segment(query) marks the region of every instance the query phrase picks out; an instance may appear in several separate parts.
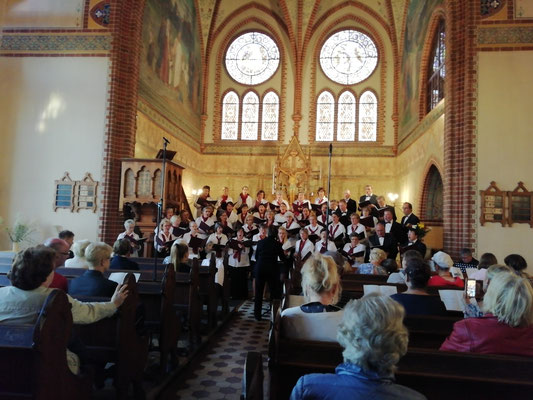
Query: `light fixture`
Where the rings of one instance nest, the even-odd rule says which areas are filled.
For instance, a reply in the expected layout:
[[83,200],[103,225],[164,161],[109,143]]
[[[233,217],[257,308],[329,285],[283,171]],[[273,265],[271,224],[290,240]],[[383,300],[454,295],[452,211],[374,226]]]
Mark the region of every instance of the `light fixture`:
[[193,196],[194,195],[198,194],[197,193],[197,192],[194,188],[192,191]]
[[388,193],[387,195],[390,201],[394,203],[398,198],[400,196],[396,193]]

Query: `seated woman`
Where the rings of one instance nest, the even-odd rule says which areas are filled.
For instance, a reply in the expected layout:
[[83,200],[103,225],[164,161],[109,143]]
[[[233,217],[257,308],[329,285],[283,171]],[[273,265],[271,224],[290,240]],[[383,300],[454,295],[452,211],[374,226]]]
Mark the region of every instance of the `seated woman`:
[[[73,243],[72,250],[74,254],[74,257],[65,261],[65,268],[77,268],[88,269],[88,265],[85,256],[85,250],[91,242],[88,240],[80,240]],[[130,246],[129,241],[128,242],[128,246]]]
[[[48,288],[53,279],[55,254],[54,250],[43,246],[29,248],[17,254],[8,275],[12,285],[0,288],[0,324],[31,324],[35,323],[44,302],[53,289]],[[79,302],[67,294],[67,297],[71,305],[71,311],[74,324],[89,324],[113,315],[126,298],[128,294],[126,286],[119,285],[114,292],[110,302],[96,303],[87,303]],[[75,354],[68,352],[68,366],[74,374],[79,372],[79,359]]]
[[481,255],[477,269],[479,270],[469,273],[468,277],[469,279],[482,280],[484,288],[486,291],[487,283],[487,271],[490,266],[498,264],[497,259],[494,254],[490,253],[485,253]]
[[380,264],[387,258],[387,254],[382,250],[377,248],[373,248],[370,253],[369,258],[370,263],[365,263],[360,265],[357,273],[361,274],[382,275],[387,275],[387,271]]
[[90,243],[85,252],[89,268],[85,273],[69,282],[69,292],[71,295],[103,297],[111,297],[117,287],[117,283],[106,278],[103,274],[110,268],[110,257],[113,249],[108,245],[102,242]]
[[529,276],[526,272],[527,267],[527,263],[526,261],[521,255],[517,254],[511,254],[506,257],[505,256],[504,262],[508,267],[512,268],[515,273],[519,276],[526,277],[524,278],[529,278]]
[[432,260],[434,263],[438,274],[431,277],[428,283],[428,286],[451,286],[464,287],[464,281],[459,277],[454,277],[450,271],[453,265],[453,261],[449,255],[441,251],[439,251],[433,255]]
[[116,241],[113,246],[113,257],[110,264],[110,269],[127,270],[139,270],[139,264],[129,259],[131,248],[128,239],[122,239]]
[[410,258],[406,263],[405,273],[407,289],[405,292],[392,295],[391,298],[402,304],[407,315],[446,315],[446,309],[444,304],[438,296],[432,296],[428,294],[426,288],[431,275],[429,265],[420,258]]
[[338,301],[341,289],[339,276],[336,264],[332,258],[315,253],[304,265],[302,269],[302,287],[306,303],[298,307],[288,308],[282,312],[281,326],[283,335],[287,337],[309,340],[330,341],[336,341],[337,328],[342,318],[342,312],[339,308],[334,306]]
[[406,354],[408,345],[408,332],[403,323],[404,311],[402,306],[388,297],[369,294],[358,300],[352,300],[345,306],[343,319],[338,331],[337,340],[344,349],[343,354],[344,362],[336,367],[336,374],[312,374],[301,377],[292,391],[291,400],[314,399],[342,400],[347,399],[373,399],[382,400],[386,399],[419,400],[426,399],[423,395],[411,389],[394,383],[394,373],[399,359]]
[[387,279],[387,283],[402,283],[402,284],[406,283],[406,278],[405,271],[407,263],[411,258],[416,258],[422,261],[423,259],[419,251],[413,250],[408,250],[403,254],[402,259],[402,267],[399,271],[391,273]]
[[533,357],[533,290],[528,279],[507,273],[498,273],[490,282],[484,298],[483,308],[485,315],[479,318],[470,318],[459,321],[454,324],[454,328],[451,334],[441,346],[439,350],[451,351],[524,356]]
[[174,244],[171,249],[171,261],[175,268],[175,272],[179,272],[190,273],[190,266],[188,265],[189,253],[189,248],[186,242],[182,240],[177,240]]

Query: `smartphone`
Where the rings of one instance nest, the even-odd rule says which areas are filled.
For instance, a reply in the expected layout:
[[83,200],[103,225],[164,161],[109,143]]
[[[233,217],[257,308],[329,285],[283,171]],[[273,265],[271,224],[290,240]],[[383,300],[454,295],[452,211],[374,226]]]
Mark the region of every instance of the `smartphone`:
[[476,296],[476,284],[477,286],[476,280],[472,279],[467,279],[467,296],[470,298],[475,298]]

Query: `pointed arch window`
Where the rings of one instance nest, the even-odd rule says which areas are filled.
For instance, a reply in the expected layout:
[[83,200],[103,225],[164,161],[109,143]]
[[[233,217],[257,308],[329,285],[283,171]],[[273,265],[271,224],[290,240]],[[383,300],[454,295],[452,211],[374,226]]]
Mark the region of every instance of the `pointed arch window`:
[[222,115],[221,138],[224,140],[238,140],[239,114],[239,98],[236,92],[230,91],[224,96],[222,104]]
[[242,117],[241,138],[243,140],[257,140],[258,136],[259,122],[259,98],[254,92],[250,91],[244,96],[243,101]]
[[340,94],[338,102],[337,127],[337,141],[355,141],[356,107],[356,100],[354,95],[350,91],[345,91]]
[[278,95],[274,91],[270,91],[263,97],[262,106],[262,119],[261,140],[272,141],[278,140],[279,107],[279,99]]
[[335,104],[333,95],[329,91],[324,91],[318,96],[317,105],[316,136],[316,141],[333,141],[334,135],[334,126]]
[[377,99],[374,93],[370,91],[366,91],[361,96],[359,104],[359,141],[377,141]]
[[445,92],[445,77],[446,73],[445,68],[445,57],[446,53],[445,44],[445,25],[444,20],[441,19],[437,28],[433,44],[430,58],[430,62],[428,66],[427,99],[427,112],[431,111],[444,98]]

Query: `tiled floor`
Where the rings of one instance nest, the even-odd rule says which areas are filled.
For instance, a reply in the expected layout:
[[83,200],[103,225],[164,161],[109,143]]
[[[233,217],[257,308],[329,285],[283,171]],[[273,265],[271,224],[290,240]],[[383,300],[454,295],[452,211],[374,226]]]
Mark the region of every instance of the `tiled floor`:
[[178,379],[182,380],[176,393],[178,399],[238,399],[242,390],[242,381],[244,361],[248,351],[255,351],[263,353],[264,371],[266,376],[267,347],[269,323],[268,318],[258,323],[253,316],[253,302],[247,300],[240,308],[236,315],[217,336],[217,342],[205,351],[191,367],[190,371]]

